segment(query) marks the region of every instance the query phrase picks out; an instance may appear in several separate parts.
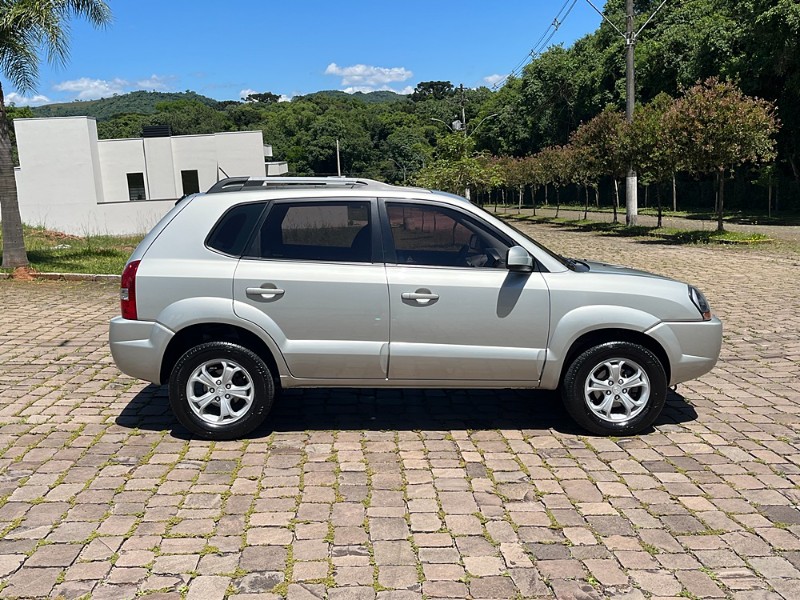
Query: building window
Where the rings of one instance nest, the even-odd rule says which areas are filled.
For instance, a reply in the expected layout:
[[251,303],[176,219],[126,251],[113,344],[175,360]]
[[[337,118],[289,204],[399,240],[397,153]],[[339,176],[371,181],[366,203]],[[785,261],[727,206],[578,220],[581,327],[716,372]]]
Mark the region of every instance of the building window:
[[146,199],[146,193],[143,173],[127,173],[127,179],[129,195],[129,200],[135,201],[136,200],[142,200]]
[[182,170],[181,173],[183,195],[187,195],[197,193],[200,191],[199,184],[198,170]]

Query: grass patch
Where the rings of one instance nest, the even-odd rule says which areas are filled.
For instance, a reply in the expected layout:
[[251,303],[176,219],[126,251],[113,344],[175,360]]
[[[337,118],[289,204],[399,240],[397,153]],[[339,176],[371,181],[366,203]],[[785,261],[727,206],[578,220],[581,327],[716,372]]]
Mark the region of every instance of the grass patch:
[[25,244],[30,266],[37,271],[43,272],[100,274],[120,274],[128,258],[144,236],[94,236],[80,237],[47,230],[41,227],[24,226]]
[[521,216],[503,216],[503,218],[516,221],[543,223],[561,227],[570,228],[576,231],[592,232],[608,236],[656,239],[663,243],[680,245],[689,244],[736,244],[749,245],[773,241],[767,236],[760,233],[707,230],[688,230],[673,228],[661,228],[646,226],[638,226],[628,227],[620,223],[601,222],[588,220],[580,220],[539,216],[523,215]]

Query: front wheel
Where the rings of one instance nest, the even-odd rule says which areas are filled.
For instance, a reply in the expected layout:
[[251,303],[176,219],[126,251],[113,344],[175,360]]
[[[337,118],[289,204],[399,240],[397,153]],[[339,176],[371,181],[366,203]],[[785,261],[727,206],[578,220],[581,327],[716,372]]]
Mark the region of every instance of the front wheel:
[[213,440],[231,440],[250,433],[264,421],[272,405],[274,397],[273,375],[260,357],[245,347],[229,342],[208,342],[191,348],[178,360],[171,374],[169,384],[169,397],[172,410],[182,425],[200,437]]
[[646,429],[658,418],[665,404],[668,383],[663,365],[651,351],[640,345],[628,342],[609,342],[591,348],[578,355],[569,367],[564,377],[561,392],[566,409],[578,424],[592,433],[603,435],[631,435]]

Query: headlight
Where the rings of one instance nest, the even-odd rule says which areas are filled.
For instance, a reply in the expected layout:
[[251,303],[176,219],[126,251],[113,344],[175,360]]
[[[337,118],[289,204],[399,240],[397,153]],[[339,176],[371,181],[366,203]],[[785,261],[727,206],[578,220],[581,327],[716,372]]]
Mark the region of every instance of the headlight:
[[708,302],[704,295],[696,288],[692,286],[688,286],[689,296],[692,302],[697,308],[705,321],[710,320],[712,316],[711,310]]

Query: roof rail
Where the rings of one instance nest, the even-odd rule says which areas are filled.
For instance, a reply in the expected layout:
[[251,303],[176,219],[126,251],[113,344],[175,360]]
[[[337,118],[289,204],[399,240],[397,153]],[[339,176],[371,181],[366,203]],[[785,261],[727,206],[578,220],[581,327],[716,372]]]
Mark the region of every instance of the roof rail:
[[310,187],[346,187],[350,188],[361,187],[392,187],[392,186],[373,180],[361,178],[331,177],[248,177],[232,177],[221,180],[212,186],[206,193],[235,192],[245,190],[253,190],[265,188]]

